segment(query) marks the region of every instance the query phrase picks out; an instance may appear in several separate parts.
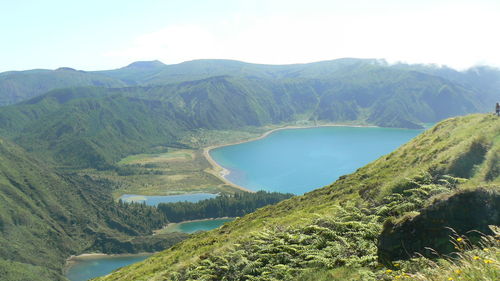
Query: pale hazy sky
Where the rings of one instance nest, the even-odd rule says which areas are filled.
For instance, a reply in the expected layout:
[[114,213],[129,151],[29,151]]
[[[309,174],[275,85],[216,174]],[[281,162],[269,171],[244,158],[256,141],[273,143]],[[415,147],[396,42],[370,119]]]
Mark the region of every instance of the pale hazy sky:
[[442,64],[461,69],[479,64],[500,65],[500,0],[344,0],[176,0],[0,0],[0,71],[45,68],[53,69],[62,66],[91,70],[119,68],[137,60],[158,60],[170,64],[196,59],[233,59],[256,63],[280,64],[301,63],[347,57],[370,58],[385,58],[390,62],[431,63]]

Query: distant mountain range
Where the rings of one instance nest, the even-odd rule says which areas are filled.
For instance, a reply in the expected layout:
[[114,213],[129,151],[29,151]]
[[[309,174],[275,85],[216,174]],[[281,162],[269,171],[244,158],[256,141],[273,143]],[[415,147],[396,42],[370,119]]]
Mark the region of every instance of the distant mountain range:
[[[279,66],[251,64],[236,61],[218,60],[201,60],[166,66],[160,62],[137,62],[121,69],[95,72],[84,72],[67,69],[48,71],[9,72],[0,74],[0,96],[4,96],[5,81],[15,81],[28,87],[32,85],[52,85],[55,89],[14,105],[0,107],[0,133],[31,151],[73,167],[108,167],[122,156],[143,151],[153,146],[183,146],[178,141],[188,132],[198,129],[235,129],[240,127],[287,123],[303,120],[321,122],[376,125],[386,127],[421,128],[423,123],[433,123],[448,117],[491,110],[500,88],[500,71],[490,68],[476,68],[462,73],[450,69],[415,65],[389,65],[377,60],[342,59],[315,63]],[[64,85],[82,82],[74,77],[86,77],[93,87],[60,88]],[[33,88],[15,96],[20,97],[34,96],[37,90]],[[33,83],[23,83],[26,74]],[[104,84],[95,88],[96,81],[100,81]],[[60,84],[50,82],[56,77]]]
[[216,76],[227,76],[251,78],[256,77],[272,80],[279,79],[305,79],[336,80],[363,75],[372,75],[376,73],[382,80],[385,70],[390,69],[403,72],[413,71],[443,78],[473,91],[480,95],[497,95],[500,85],[500,69],[485,66],[471,68],[465,71],[457,71],[451,68],[428,65],[413,65],[401,64],[389,65],[384,60],[347,58],[334,60],[303,64],[281,65],[274,65],[254,64],[230,60],[195,60],[172,65],[166,65],[159,61],[138,61],[120,69],[88,72],[65,67],[54,70],[43,70],[13,71],[0,73],[0,105],[6,105],[19,102],[58,88],[86,86],[112,87],[161,85],[179,82],[198,80]]

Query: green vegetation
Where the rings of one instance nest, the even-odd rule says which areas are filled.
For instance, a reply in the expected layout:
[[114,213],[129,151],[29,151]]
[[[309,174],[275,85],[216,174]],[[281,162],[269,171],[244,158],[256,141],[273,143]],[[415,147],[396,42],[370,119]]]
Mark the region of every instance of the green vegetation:
[[[113,192],[115,199],[124,194],[161,195],[171,195],[202,192],[231,194],[241,190],[227,184],[217,177],[218,173],[205,158],[201,149],[182,149],[158,147],[154,150],[167,151],[158,153],[130,155],[117,162],[113,168],[108,170],[84,169],[77,171],[81,174],[109,180],[115,183],[119,187]],[[203,130],[199,132],[187,133],[185,142],[194,147],[202,147],[202,145],[215,145],[255,137],[255,133],[243,131],[211,131]],[[260,131],[265,129],[254,129]]]
[[92,73],[99,74],[121,80],[129,85],[134,85],[141,84],[150,77],[155,75],[167,66],[160,61],[154,60],[156,61],[138,61],[131,64],[125,67],[119,69],[103,71],[97,71]]
[[119,87],[127,85],[120,80],[88,72],[80,71],[69,68],[60,68],[54,71],[48,70],[15,71],[0,73],[0,106],[12,104],[32,98],[54,89],[81,86]]
[[0,275],[2,280],[28,280],[34,276],[31,280],[63,280],[62,271],[66,258],[72,254],[79,254],[85,251],[96,251],[108,253],[132,252],[163,249],[187,236],[178,234],[165,235],[161,237],[149,238],[155,229],[161,228],[167,221],[166,217],[155,208],[137,204],[116,204],[111,196],[113,186],[111,182],[103,180],[94,180],[89,177],[60,173],[47,164],[27,153],[21,148],[5,140],[0,139]]
[[139,165],[156,164],[164,162],[177,161],[185,161],[194,160],[195,156],[193,151],[184,149],[185,150],[176,150],[169,152],[153,154],[144,154],[132,155],[125,158],[121,160],[116,164],[120,165]]
[[187,193],[205,192],[210,193],[233,193],[235,189],[227,185],[218,178],[209,172],[211,168],[210,164],[203,156],[201,150],[179,149],[171,149],[165,153],[132,155],[121,160],[117,163],[115,168],[108,170],[102,170],[88,169],[79,171],[79,173],[90,175],[97,178],[103,178],[113,182],[119,187],[113,192],[115,199],[124,194],[161,195],[173,195]]
[[393,265],[393,270],[386,270],[384,276],[386,280],[400,279],[441,281],[466,280],[472,281],[477,280],[490,280],[492,281],[500,279],[500,244],[498,239],[500,232],[492,225],[493,235],[488,236],[482,235],[480,239],[479,243],[472,243],[468,236],[453,234],[448,244],[454,246],[455,252],[451,255],[444,256],[437,252],[440,258],[434,260],[422,257],[413,258],[411,260],[398,262]]
[[255,193],[237,193],[233,195],[221,195],[215,198],[203,200],[195,203],[190,202],[160,203],[158,206],[159,211],[163,212],[170,222],[179,222],[189,220],[226,217],[237,217],[245,215],[254,211],[259,208],[277,203],[293,196],[293,194],[285,194],[274,192],[259,191]]
[[[384,227],[396,228],[426,218],[426,213],[439,209],[445,221],[434,223],[440,228],[446,227],[448,222],[457,221],[458,235],[465,235],[469,231],[466,217],[480,215],[472,210],[476,206],[482,206],[492,213],[491,221],[476,220],[474,228],[488,224],[500,224],[497,205],[487,202],[496,202],[500,196],[500,176],[490,163],[497,163],[500,147],[500,121],[492,115],[473,115],[443,121],[389,155],[384,156],[351,174],[343,177],[331,185],[281,202],[276,205],[265,207],[225,225],[219,229],[196,235],[145,261],[119,270],[110,275],[96,280],[149,280],[153,279],[172,280],[318,280],[374,280],[393,277],[378,263],[383,261],[391,272],[396,271],[388,263],[394,260],[379,260],[380,246],[377,242]],[[468,195],[479,198],[466,212],[446,211]],[[458,164],[468,157],[483,160],[474,162],[471,172],[463,173],[463,166]],[[415,229],[416,236],[405,237],[407,243],[418,244],[419,238],[426,234],[427,228]],[[448,232],[433,239],[439,245],[443,239],[449,240]],[[425,247],[436,245],[429,243],[420,245],[416,252],[424,253]]]

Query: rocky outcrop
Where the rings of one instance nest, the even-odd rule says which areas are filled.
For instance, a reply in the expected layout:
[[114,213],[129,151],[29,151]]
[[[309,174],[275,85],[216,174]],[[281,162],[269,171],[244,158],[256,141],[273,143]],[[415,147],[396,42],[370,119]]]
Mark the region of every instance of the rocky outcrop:
[[410,258],[418,254],[431,257],[435,251],[440,254],[446,254],[454,251],[454,245],[449,241],[454,235],[453,230],[459,235],[467,235],[471,241],[477,241],[480,236],[479,232],[486,234],[492,234],[487,225],[500,225],[500,192],[488,188],[471,191],[462,191],[444,200],[439,201],[420,211],[420,214],[397,223],[390,221],[386,222],[378,241],[378,255],[381,262],[387,264],[391,261]]

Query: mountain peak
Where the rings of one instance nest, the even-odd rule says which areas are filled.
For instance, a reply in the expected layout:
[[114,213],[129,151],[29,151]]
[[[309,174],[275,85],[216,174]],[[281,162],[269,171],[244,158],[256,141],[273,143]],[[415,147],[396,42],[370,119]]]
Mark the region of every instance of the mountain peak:
[[165,64],[158,60],[155,60],[151,61],[137,61],[132,63],[125,67],[127,68],[146,69],[152,69],[165,66]]
[[68,67],[60,67],[55,70],[57,71],[77,71],[76,69]]

